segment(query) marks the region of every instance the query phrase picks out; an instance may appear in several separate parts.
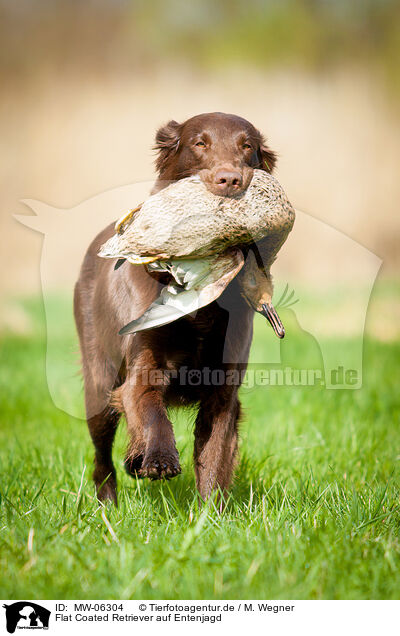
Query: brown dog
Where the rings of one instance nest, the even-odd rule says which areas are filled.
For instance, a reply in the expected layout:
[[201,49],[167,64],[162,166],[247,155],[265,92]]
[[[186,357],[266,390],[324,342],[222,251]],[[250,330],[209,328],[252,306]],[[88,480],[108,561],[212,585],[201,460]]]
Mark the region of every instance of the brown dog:
[[[226,489],[230,485],[237,446],[237,430],[240,408],[238,397],[239,382],[221,381],[221,373],[236,371],[240,375],[245,371],[252,337],[253,311],[241,297],[236,278],[231,282],[218,301],[198,311],[195,317],[188,316],[168,325],[122,337],[117,332],[132,319],[132,314],[139,315],[148,307],[168,280],[165,275],[149,274],[144,266],[135,266],[125,263],[114,271],[115,262],[97,257],[99,247],[115,232],[113,224],[96,237],[87,252],[75,290],[75,317],[81,345],[88,426],[95,448],[95,470],[93,475],[99,499],[116,499],[116,475],[112,460],[112,444],[121,413],[125,414],[130,441],[125,461],[126,470],[134,477],[173,478],[181,471],[172,426],[165,409],[170,405],[199,404],[195,427],[194,462],[197,488],[204,499],[216,488]],[[249,185],[254,167],[272,171],[276,161],[275,154],[267,147],[261,134],[246,119],[221,113],[210,113],[193,117],[182,124],[172,121],[157,131],[156,140],[158,178],[153,189],[153,194],[171,182],[197,173],[212,192],[228,197],[243,190]]]

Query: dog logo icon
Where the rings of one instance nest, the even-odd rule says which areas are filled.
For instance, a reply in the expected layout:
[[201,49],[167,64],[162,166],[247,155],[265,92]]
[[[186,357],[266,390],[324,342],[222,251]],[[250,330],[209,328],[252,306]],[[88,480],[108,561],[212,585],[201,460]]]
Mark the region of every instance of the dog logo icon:
[[43,607],[30,601],[20,601],[9,605],[5,604],[3,606],[6,612],[6,626],[8,633],[13,634],[17,628],[20,629],[48,629],[49,619],[51,612]]

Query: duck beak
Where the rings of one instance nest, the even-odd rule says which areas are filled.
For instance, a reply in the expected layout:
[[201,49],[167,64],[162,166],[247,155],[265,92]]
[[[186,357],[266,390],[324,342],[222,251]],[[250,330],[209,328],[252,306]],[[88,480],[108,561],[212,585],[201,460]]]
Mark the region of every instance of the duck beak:
[[263,304],[262,309],[260,313],[268,320],[272,327],[275,333],[280,339],[284,338],[285,334],[285,330],[283,325],[272,303],[267,304]]

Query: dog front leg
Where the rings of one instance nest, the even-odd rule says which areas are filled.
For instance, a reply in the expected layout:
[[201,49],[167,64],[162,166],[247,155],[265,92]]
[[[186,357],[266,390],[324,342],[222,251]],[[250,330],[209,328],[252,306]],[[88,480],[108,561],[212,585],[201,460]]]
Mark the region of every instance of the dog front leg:
[[147,372],[140,374],[128,374],[126,381],[120,390],[123,412],[125,413],[130,441],[125,461],[125,467],[132,476],[145,477],[152,479],[172,478],[181,472],[178,453],[176,448],[173,427],[167,415],[163,397],[163,388],[154,384],[151,380],[151,373]]
[[196,421],[195,430],[194,461],[197,488],[202,498],[207,499],[213,491],[219,489],[225,492],[230,485],[237,451],[238,429],[238,422],[240,414],[240,403],[237,397],[237,389],[231,392],[226,391],[227,395],[223,397],[218,391],[212,392],[212,394],[202,401]]

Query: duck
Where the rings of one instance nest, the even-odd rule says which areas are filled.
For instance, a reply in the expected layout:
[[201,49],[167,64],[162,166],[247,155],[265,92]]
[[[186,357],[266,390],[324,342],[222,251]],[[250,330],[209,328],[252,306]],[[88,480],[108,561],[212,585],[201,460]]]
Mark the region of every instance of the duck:
[[246,302],[269,321],[276,335],[282,339],[286,333],[272,302],[273,284],[270,268],[294,224],[295,212],[282,187],[274,176],[256,168],[247,190],[236,197],[223,197],[211,193],[198,176],[187,177],[171,184],[150,197],[142,204],[131,210],[117,221],[114,235],[100,248],[99,257],[116,259],[115,269],[127,261],[134,265],[144,265],[149,272],[163,272],[171,275],[170,283],[164,287],[158,297],[143,314],[123,327],[119,333],[125,335],[166,324],[190,314],[218,299],[229,283],[243,270],[238,280],[241,294]]

